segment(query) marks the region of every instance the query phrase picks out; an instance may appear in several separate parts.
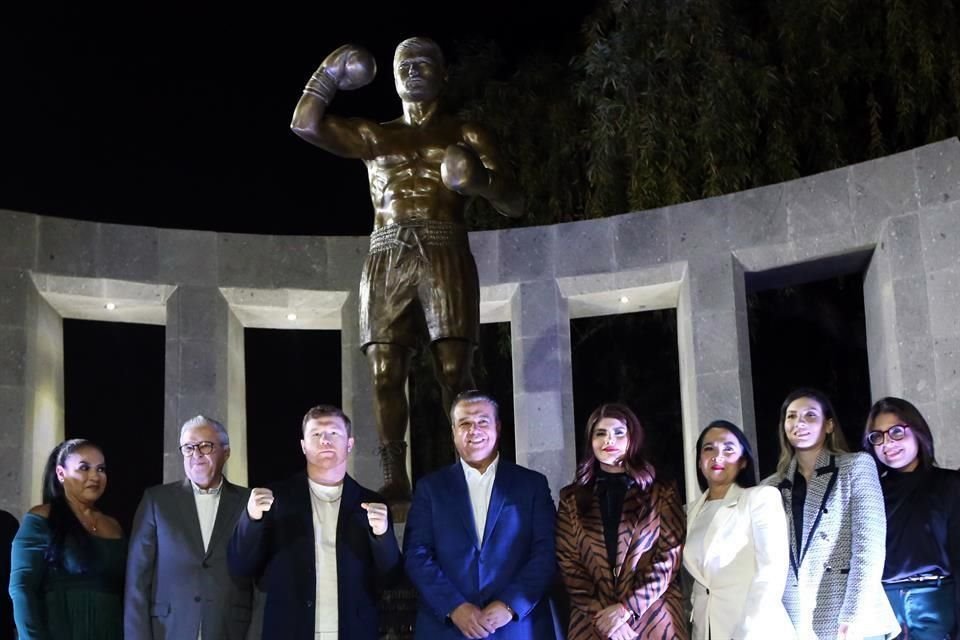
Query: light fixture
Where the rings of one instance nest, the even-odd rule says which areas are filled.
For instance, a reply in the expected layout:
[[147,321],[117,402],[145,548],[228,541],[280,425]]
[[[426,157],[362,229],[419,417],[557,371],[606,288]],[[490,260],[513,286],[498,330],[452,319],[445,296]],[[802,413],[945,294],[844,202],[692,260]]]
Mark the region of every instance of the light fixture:
[[288,313],[287,315],[287,319],[290,321],[294,321],[297,320],[297,315],[294,313]]
[[112,311],[116,309],[116,304],[112,302],[109,302],[104,305],[106,310]]
[[619,301],[621,304],[626,304],[629,302],[629,298],[625,295],[621,295],[623,296],[620,296]]

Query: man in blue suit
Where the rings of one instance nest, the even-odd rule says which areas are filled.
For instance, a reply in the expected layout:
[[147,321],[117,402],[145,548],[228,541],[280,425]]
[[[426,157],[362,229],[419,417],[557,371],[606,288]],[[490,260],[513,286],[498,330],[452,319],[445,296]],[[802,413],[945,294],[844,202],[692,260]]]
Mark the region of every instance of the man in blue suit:
[[404,534],[405,568],[420,595],[415,637],[432,640],[470,638],[541,640],[556,637],[546,594],[555,574],[554,530],[555,510],[545,476],[499,458],[497,446],[500,430],[496,401],[477,391],[466,391],[457,397],[451,410],[453,437],[460,461],[420,479],[414,494]]

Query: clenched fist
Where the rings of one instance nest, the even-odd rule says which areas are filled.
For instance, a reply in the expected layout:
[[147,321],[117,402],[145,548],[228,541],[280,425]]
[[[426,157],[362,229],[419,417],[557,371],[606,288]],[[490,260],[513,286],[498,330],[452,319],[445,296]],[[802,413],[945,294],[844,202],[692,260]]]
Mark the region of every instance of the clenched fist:
[[376,536],[382,535],[386,532],[388,525],[388,516],[387,505],[380,503],[361,503],[361,507],[367,512],[367,517],[369,525]]
[[247,510],[249,517],[253,520],[260,520],[265,512],[270,510],[274,501],[274,497],[272,491],[266,488],[253,488],[248,499]]

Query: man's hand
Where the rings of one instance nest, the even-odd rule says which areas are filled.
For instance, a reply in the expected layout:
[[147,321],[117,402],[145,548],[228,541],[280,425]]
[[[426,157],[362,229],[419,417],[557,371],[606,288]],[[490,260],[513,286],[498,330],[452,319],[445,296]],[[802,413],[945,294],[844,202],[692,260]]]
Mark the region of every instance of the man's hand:
[[457,607],[450,615],[451,620],[464,636],[472,640],[477,640],[488,637],[496,629],[490,625],[485,620],[483,611],[471,603],[465,602]]
[[504,626],[513,620],[513,614],[506,604],[499,600],[495,600],[487,605],[482,611],[484,623],[487,628],[491,627],[494,631]]
[[270,510],[274,501],[274,497],[272,491],[266,488],[253,488],[248,499],[247,510],[249,517],[253,520],[260,520],[265,512]]
[[358,46],[348,44],[340,47],[326,57],[322,64],[320,69],[336,82],[337,88],[341,90],[350,90],[362,87],[370,83],[374,79],[377,69],[375,59],[369,51]]
[[594,615],[594,623],[601,636],[605,638],[610,637],[612,632],[618,629],[627,622],[630,616],[629,612],[620,604],[618,603],[605,608]]
[[361,507],[367,512],[367,516],[368,522],[374,534],[378,536],[382,535],[386,532],[388,525],[388,509],[386,505],[382,503],[361,503]]
[[463,195],[477,195],[479,191],[490,185],[490,174],[477,153],[467,145],[462,143],[448,146],[441,167],[441,177],[445,185],[450,189]]

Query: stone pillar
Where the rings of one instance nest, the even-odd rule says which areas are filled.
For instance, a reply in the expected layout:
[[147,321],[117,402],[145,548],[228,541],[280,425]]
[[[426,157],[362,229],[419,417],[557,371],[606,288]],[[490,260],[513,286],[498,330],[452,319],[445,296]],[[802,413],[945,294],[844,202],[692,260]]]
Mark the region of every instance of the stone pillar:
[[374,415],[372,382],[367,361],[360,349],[358,293],[353,289],[341,309],[341,342],[342,398],[343,408],[353,423],[355,446],[348,462],[350,474],[362,485],[375,490],[384,484],[377,452],[379,444]]
[[957,382],[960,371],[960,322],[956,319],[960,308],[960,270],[956,266],[955,259],[957,243],[953,238],[959,218],[947,205],[940,213],[929,213],[922,218],[914,213],[887,219],[864,280],[864,297],[871,392],[874,399],[890,395],[904,398],[915,404],[930,424],[941,465],[954,468],[960,465],[960,438],[955,425],[955,411],[960,408],[960,386]]
[[224,422],[230,436],[231,454],[225,472],[233,483],[246,485],[248,476],[247,468],[244,341],[243,327],[218,289],[212,286],[181,286],[168,298],[167,307],[165,389],[166,401],[164,427],[164,483],[183,478],[182,460],[177,450],[181,425],[188,419],[200,413]]
[[38,292],[30,274],[36,267],[40,250],[40,217],[4,211],[2,215],[4,233],[0,239],[0,436],[0,485],[5,489],[0,494],[0,507],[12,513],[19,519],[29,507],[41,501],[41,476],[48,454],[64,436],[64,402],[62,318]]
[[941,466],[955,469],[960,467],[960,430],[957,423],[957,416],[960,411],[960,261],[960,201],[942,205],[920,218],[920,226],[929,308],[934,370],[940,419],[930,420],[934,433],[938,461]]
[[714,419],[726,419],[742,427],[756,451],[756,433],[750,359],[748,323],[743,269],[738,261],[727,253],[691,259],[681,285],[677,311],[683,427],[684,474],[688,500],[700,493],[692,456],[696,440],[703,427]]
[[3,441],[0,445],[0,483],[5,489],[0,497],[0,506],[20,517],[30,506],[41,503],[43,470],[49,453],[64,437],[64,406],[62,318],[38,292],[27,271],[0,268],[0,391],[0,405],[3,409]]
[[519,464],[538,470],[547,476],[553,496],[557,497],[561,488],[572,481],[575,467],[575,435],[571,363],[570,322],[567,301],[562,295],[555,281],[551,279],[520,284],[511,304],[511,328],[516,446],[516,457]]

